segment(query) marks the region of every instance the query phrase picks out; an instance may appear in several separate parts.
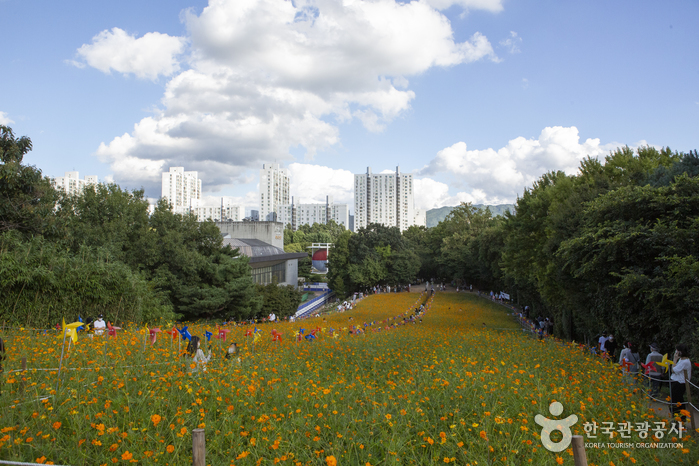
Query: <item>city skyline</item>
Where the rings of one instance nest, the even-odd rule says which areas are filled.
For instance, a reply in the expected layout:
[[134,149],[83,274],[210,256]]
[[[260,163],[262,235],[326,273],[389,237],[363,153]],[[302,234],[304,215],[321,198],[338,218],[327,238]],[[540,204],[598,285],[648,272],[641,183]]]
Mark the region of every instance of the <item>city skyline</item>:
[[661,4],[649,1],[558,3],[489,0],[357,1],[353,2],[250,0],[244,2],[191,0],[155,1],[145,5],[127,0],[118,6],[79,1],[67,5],[3,0],[0,9],[7,20],[0,37],[8,46],[5,61],[13,72],[1,75],[0,122],[31,138],[35,149],[24,159],[51,177],[60,177],[67,168],[89,173],[132,190],[143,187],[150,198],[159,197],[161,173],[171,166],[184,166],[208,180],[201,197],[231,197],[235,203],[253,207],[258,193],[257,173],[262,163],[280,163],[289,170],[297,203],[322,203],[328,194],[338,203],[353,205],[353,175],[369,167],[399,166],[414,178],[416,208],[425,210],[466,201],[482,204],[510,203],[546,171],[561,170],[574,174],[584,156],[603,157],[619,145],[655,145],[686,152],[699,146],[698,32],[691,21],[699,15],[699,4],[689,1]]

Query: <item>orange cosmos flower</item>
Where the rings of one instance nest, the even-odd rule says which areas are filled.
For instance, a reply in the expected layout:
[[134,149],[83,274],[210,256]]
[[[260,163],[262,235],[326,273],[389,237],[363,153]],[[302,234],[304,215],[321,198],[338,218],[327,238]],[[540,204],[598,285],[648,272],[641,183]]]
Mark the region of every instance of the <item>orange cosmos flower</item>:
[[157,426],[160,422],[162,420],[161,416],[157,414],[153,414],[151,417],[151,422],[153,423],[154,427],[158,427]]
[[325,461],[326,461],[327,466],[337,466],[337,461],[335,457],[331,455],[331,456],[326,457]]

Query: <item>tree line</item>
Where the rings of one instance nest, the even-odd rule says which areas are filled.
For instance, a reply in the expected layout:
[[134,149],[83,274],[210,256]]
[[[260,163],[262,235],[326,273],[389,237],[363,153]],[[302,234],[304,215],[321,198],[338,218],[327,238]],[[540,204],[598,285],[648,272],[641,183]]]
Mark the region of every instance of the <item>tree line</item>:
[[23,158],[33,147],[28,137],[16,138],[10,127],[0,126],[0,321],[38,327],[57,324],[62,318],[93,317],[100,314],[113,321],[154,322],[159,319],[187,319],[214,318],[239,320],[252,318],[273,309],[279,317],[295,312],[301,296],[295,289],[277,289],[276,285],[262,286],[253,284],[248,258],[223,245],[220,232],[213,222],[197,222],[195,215],[180,215],[172,212],[167,200],[161,199],[150,216],[143,190],[127,191],[114,184],[87,185],[80,195],[69,195],[53,188],[50,181],[35,167],[23,164]]
[[438,278],[483,290],[508,291],[515,302],[530,305],[535,315],[552,317],[557,336],[579,341],[593,341],[604,330],[643,346],[654,341],[663,347],[671,348],[678,343],[698,343],[697,322],[699,306],[699,155],[696,150],[685,153],[673,152],[668,148],[641,147],[634,150],[625,146],[612,152],[602,160],[585,158],[576,174],[568,175],[560,171],[545,173],[517,199],[514,211],[494,218],[489,210],[463,203],[434,228],[411,227],[401,234],[398,229],[372,225],[353,234],[346,232],[339,236],[330,256],[329,281],[333,290],[347,294],[375,284],[407,283],[417,278]]

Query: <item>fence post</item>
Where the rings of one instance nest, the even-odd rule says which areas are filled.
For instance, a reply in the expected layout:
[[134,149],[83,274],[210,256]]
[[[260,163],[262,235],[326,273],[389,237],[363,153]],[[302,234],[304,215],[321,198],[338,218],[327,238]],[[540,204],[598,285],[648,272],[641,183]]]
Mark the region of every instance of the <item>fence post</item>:
[[690,414],[691,425],[692,429],[693,436],[696,432],[695,422],[693,408],[692,409],[691,386],[689,380],[688,375],[686,370],[683,371],[684,375],[688,403],[687,406],[687,410]]
[[574,462],[575,466],[588,466],[588,464],[584,444],[584,438],[579,435],[573,435],[572,438],[572,446],[573,450]]
[[192,430],[193,450],[193,466],[206,466],[205,459],[205,433],[204,429],[199,428]]

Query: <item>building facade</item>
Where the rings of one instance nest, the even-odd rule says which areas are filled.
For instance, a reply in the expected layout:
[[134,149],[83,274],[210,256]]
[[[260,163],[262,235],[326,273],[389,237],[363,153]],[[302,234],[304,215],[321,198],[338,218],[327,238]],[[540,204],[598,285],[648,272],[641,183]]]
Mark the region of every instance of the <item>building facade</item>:
[[286,253],[283,248],[283,225],[278,222],[216,222],[224,238],[223,244],[237,250],[242,254],[250,258],[251,273],[253,281],[258,284],[265,285],[271,283],[282,285],[298,286],[298,259],[308,257],[308,253]]
[[292,200],[291,204],[280,205],[278,221],[286,226],[291,224],[291,228],[296,231],[300,225],[326,224],[331,220],[335,221],[338,225],[342,225],[345,229],[349,229],[349,209],[347,204],[334,204],[332,196],[326,196],[326,202],[322,204],[294,204],[292,195]]
[[263,164],[263,168],[260,171],[259,194],[260,207],[259,216],[261,221],[277,221],[280,215],[279,206],[290,203],[289,191],[290,183],[290,177],[287,169],[281,168],[279,164]]
[[355,231],[360,228],[364,228],[370,224],[376,223],[391,227],[396,226],[402,231],[419,222],[423,223],[424,213],[416,215],[414,204],[413,174],[402,174],[397,166],[395,173],[389,173],[373,174],[368,166],[366,174],[355,174],[355,202],[354,221]]
[[201,181],[198,177],[198,172],[194,171],[184,171],[184,167],[170,167],[168,172],[162,173],[162,191],[161,196],[169,201],[172,207],[173,213],[185,214],[193,211],[201,198]]
[[227,197],[222,197],[219,202],[208,204],[204,204],[197,200],[193,202],[192,212],[196,215],[199,222],[203,222],[207,220],[222,221],[233,221],[237,222],[243,220],[244,207],[234,204],[231,198]]
[[57,189],[61,189],[69,195],[81,194],[86,186],[94,185],[98,185],[98,177],[95,175],[91,176],[87,176],[83,179],[79,179],[79,171],[71,171],[69,172],[65,172],[63,177],[56,177],[51,180],[53,186]]

